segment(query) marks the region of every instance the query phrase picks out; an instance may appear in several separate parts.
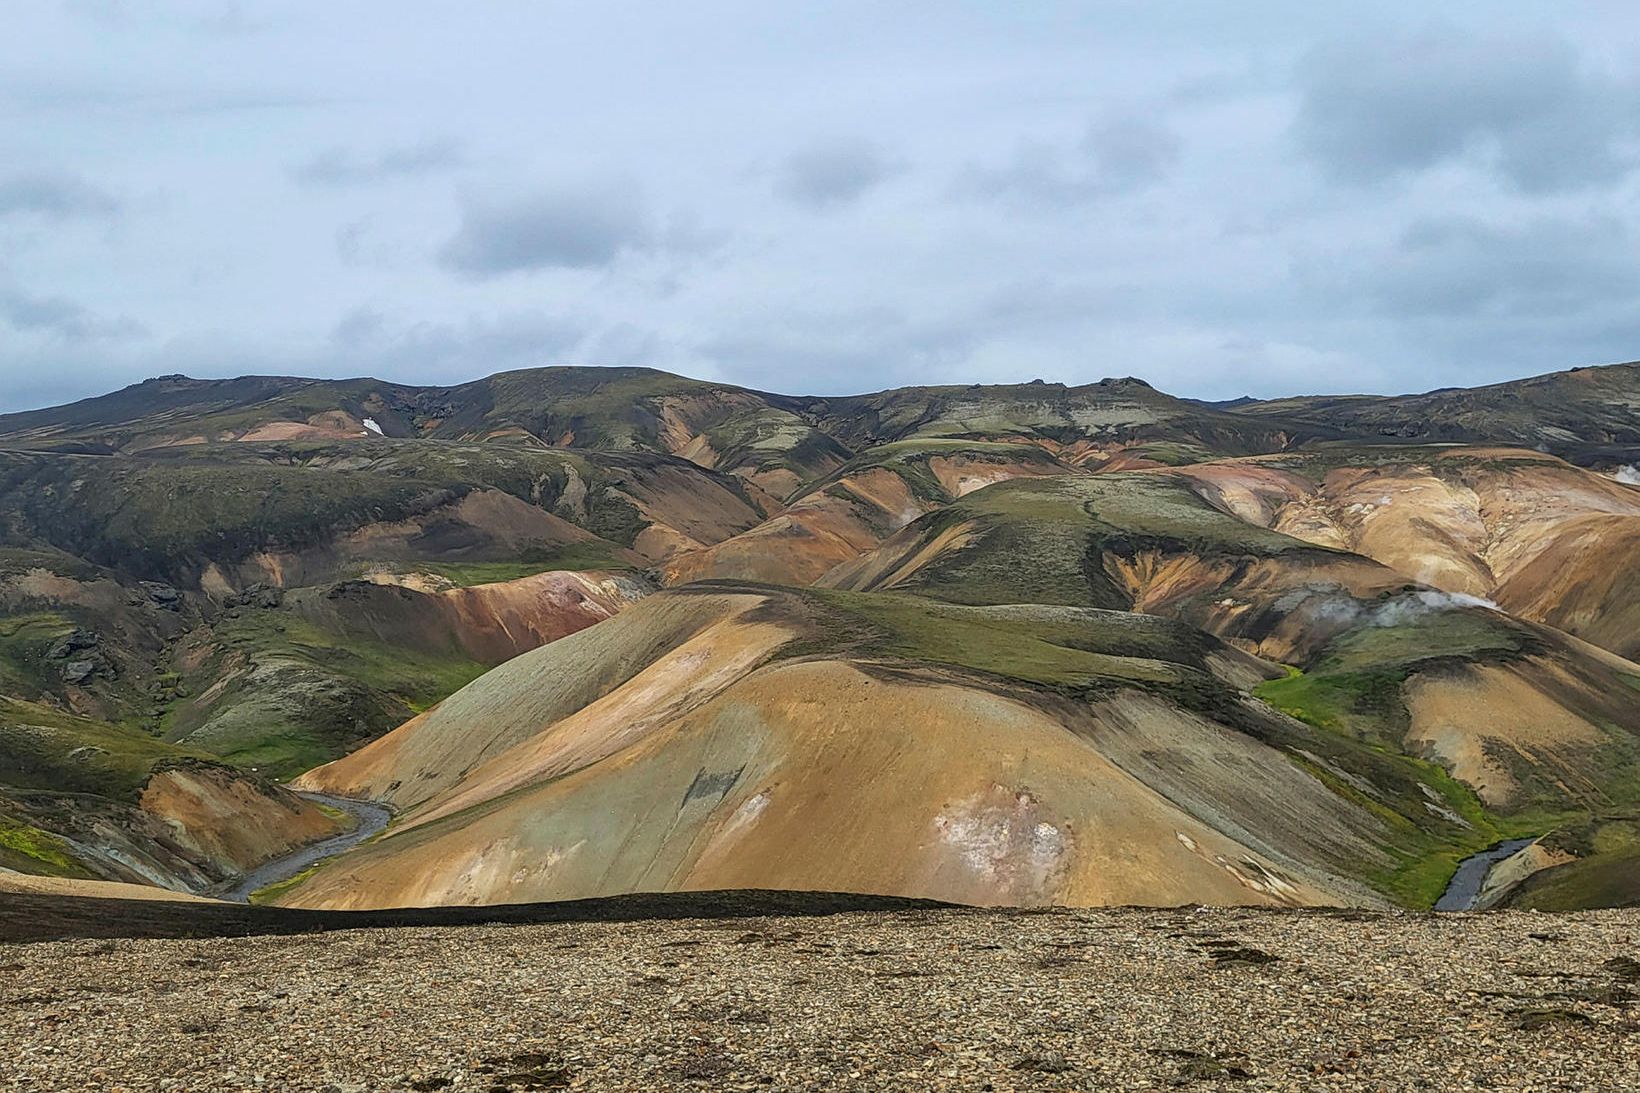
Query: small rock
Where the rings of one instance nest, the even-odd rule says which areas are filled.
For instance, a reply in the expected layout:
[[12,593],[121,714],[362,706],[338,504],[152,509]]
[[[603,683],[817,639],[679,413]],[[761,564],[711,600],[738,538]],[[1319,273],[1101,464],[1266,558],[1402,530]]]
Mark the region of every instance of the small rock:
[[76,684],[84,682],[96,673],[98,666],[94,661],[87,660],[69,661],[64,667],[62,673],[65,682]]

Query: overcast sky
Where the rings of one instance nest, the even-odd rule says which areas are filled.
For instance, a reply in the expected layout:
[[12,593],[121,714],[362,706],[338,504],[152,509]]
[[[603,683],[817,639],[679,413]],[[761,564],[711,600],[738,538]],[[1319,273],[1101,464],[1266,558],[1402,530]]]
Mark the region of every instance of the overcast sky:
[[1640,356],[1640,8],[1631,3],[1168,3],[758,2],[276,3],[15,0],[0,38],[0,410],[63,402],[161,373],[355,375],[437,384],[535,364],[641,364],[788,393],[839,393],[932,382],[1083,381],[1130,373],[1187,396],[1422,390]]

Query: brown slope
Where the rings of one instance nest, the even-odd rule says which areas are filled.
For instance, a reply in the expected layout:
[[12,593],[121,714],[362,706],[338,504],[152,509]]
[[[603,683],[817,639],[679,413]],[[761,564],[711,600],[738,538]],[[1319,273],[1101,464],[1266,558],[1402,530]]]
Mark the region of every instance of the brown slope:
[[[1322,876],[1302,877],[1194,819],[1049,718],[1016,703],[930,680],[895,684],[876,680],[856,665],[796,664],[763,670],[618,756],[448,822],[410,830],[333,866],[302,888],[294,903],[327,908],[514,901],[634,891],[766,887],[914,894],[981,904],[1193,902],[1280,904],[1331,903],[1342,894]],[[939,724],[943,747],[929,749],[918,726]],[[1165,725],[1166,710],[1140,708],[1134,714]]]
[[903,479],[881,466],[849,475],[796,501],[779,514],[740,535],[702,549],[675,557],[661,569],[664,584],[674,585],[707,578],[755,580],[798,585],[811,583],[831,568],[874,547],[886,535],[935,507],[934,500],[917,497]]
[[1214,504],[1245,519],[1314,543],[1364,554],[1422,583],[1447,591],[1492,600],[1513,614],[1555,626],[1627,655],[1640,651],[1640,583],[1629,579],[1625,564],[1640,536],[1640,490],[1538,453],[1504,449],[1425,449],[1370,450],[1204,464],[1178,470]]
[[308,801],[266,780],[248,778],[230,768],[208,763],[175,763],[156,771],[145,784],[137,805],[144,811],[159,818],[170,828],[176,841],[191,857],[206,862],[222,877],[242,874],[295,848],[327,838],[344,829],[337,820]]
[[834,475],[787,505],[779,514],[744,533],[704,549],[673,558],[662,570],[663,583],[674,585],[702,579],[752,580],[794,585],[812,584],[833,568],[855,560],[911,521],[975,490],[1007,479],[1076,473],[1076,469],[1034,443],[1005,444],[934,440],[885,444],[843,466]]
[[[1386,867],[1378,818],[1341,798],[1268,744],[1142,688],[1185,677],[1212,680],[1199,668],[1043,644],[1043,655],[1107,675],[1115,687],[1085,706],[958,667],[970,654],[989,657],[986,626],[1027,633],[1066,626],[1107,643],[1155,633],[1160,621],[1030,608],[964,609],[900,604],[936,632],[972,632],[981,644],[960,646],[942,666],[835,651],[789,661],[779,651],[850,627],[814,618],[815,605],[785,592],[683,591],[654,596],[616,619],[512,662],[362,752],[304,775],[302,785],[387,799],[406,810],[386,837],[325,867],[290,898],[297,905],[332,907],[507,901],[629,891],[751,886],[912,893],[983,903],[1134,902],[1325,903],[1371,899],[1345,872]],[[1245,683],[1245,670],[1226,649],[1210,656]],[[557,665],[574,663],[588,674],[569,681]]]
[[653,589],[643,577],[632,573],[549,571],[510,580],[454,588],[447,579],[410,569],[397,572],[377,571],[364,580],[335,585],[323,590],[307,589],[284,598],[286,608],[332,633],[365,637],[391,645],[433,653],[455,648],[479,663],[495,665],[609,618]]
[[134,793],[65,793],[0,786],[0,825],[15,842],[0,843],[0,866],[35,874],[150,885],[181,892],[205,892],[291,850],[338,833],[338,822],[308,801],[268,781],[216,763],[189,758],[159,762]]
[[[1063,603],[1100,603],[1174,617],[1268,658],[1299,665],[1315,678],[1271,685],[1270,700],[1369,743],[1437,761],[1498,809],[1605,809],[1640,801],[1640,717],[1632,701],[1640,667],[1560,632],[1422,587],[1364,556],[1317,547],[1265,530],[1209,506],[1178,474],[1144,473],[1008,483],[990,488],[908,527],[860,562],[830,574],[826,582],[858,590],[900,590],[965,602],[1009,603],[1054,598]],[[1261,467],[1253,479],[1235,478],[1220,504],[1255,505],[1254,493],[1275,497],[1292,482]]]
[[[544,726],[558,722],[642,676],[637,690],[648,703],[674,686],[688,694],[691,674],[714,659],[714,649],[731,659],[742,645],[766,651],[771,638],[758,631],[747,635],[736,621],[760,602],[755,596],[700,593],[649,597],[634,610],[503,664],[485,676],[486,687],[466,687],[432,710],[348,756],[304,774],[295,785],[384,801],[401,810],[417,806],[448,790],[472,770],[532,738]],[[668,656],[687,645],[690,652],[667,661]],[[648,685],[652,677],[664,680],[654,689]],[[664,660],[659,672],[644,675]]]

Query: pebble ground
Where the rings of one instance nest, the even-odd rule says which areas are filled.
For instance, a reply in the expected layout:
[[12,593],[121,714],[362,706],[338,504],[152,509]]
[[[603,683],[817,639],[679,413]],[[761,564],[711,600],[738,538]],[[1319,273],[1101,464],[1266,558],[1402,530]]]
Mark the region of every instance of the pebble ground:
[[1434,916],[1257,912],[1241,910],[1021,912],[925,910],[812,917],[390,928],[236,939],[60,941],[0,946],[0,1090],[510,1091],[515,1090],[1092,1090],[1172,1088],[1254,1090],[1640,1090],[1640,912]]

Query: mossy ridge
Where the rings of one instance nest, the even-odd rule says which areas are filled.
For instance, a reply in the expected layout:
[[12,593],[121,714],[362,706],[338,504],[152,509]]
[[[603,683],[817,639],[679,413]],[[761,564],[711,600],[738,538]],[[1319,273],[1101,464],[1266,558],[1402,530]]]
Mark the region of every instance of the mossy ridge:
[[1284,712],[1319,727],[1347,733],[1367,742],[1399,748],[1408,725],[1401,689],[1414,674],[1452,665],[1505,663],[1544,652],[1543,642],[1512,619],[1484,609],[1433,607],[1415,599],[1404,603],[1394,600],[1364,606],[1358,623],[1332,640],[1318,653],[1307,672],[1289,666],[1287,677],[1262,683],[1255,693]]
[[746,466],[760,472],[782,469],[791,470],[802,482],[812,479],[851,457],[850,450],[790,410],[769,406],[738,411],[719,423],[705,427],[701,432],[717,456],[716,465],[727,467]]
[[416,562],[391,567],[402,573],[424,573],[444,578],[459,588],[513,581],[553,571],[587,572],[592,571],[615,572],[635,572],[637,568],[631,562],[617,556],[607,542],[577,542],[555,547],[529,548],[516,561],[496,562]]
[[[588,454],[548,449],[375,438],[348,442],[231,443],[159,449],[134,456],[73,456],[34,452],[0,452],[0,529],[13,540],[42,540],[94,563],[134,576],[193,586],[208,563],[233,564],[263,550],[297,551],[319,547],[369,524],[396,522],[424,516],[480,490],[494,489],[567,519],[620,546],[630,546],[649,523],[639,506],[650,491],[677,488],[671,477],[682,471],[729,492],[750,506],[743,480],[654,452]],[[572,505],[566,498],[573,475],[586,490]]]
[[[1515,749],[1499,748],[1492,757],[1507,768],[1518,785],[1515,803],[1496,812],[1501,824],[1532,815],[1575,816],[1610,805],[1640,802],[1640,742],[1631,731],[1611,722],[1610,676],[1593,675],[1547,643],[1541,633],[1505,615],[1479,608],[1419,610],[1393,625],[1382,625],[1382,610],[1328,643],[1307,672],[1260,684],[1256,694],[1290,715],[1377,746],[1403,751],[1411,719],[1404,698],[1406,686],[1415,679],[1437,681],[1485,666],[1506,665],[1609,734],[1600,757],[1585,764],[1582,789],[1572,790],[1556,775],[1527,760]],[[1582,690],[1565,680],[1566,675],[1581,680]],[[1530,833],[1539,834],[1548,827],[1536,826]]]
[[98,579],[107,575],[99,568],[62,550],[0,546],[0,582],[37,570],[41,570],[56,576],[84,582]]
[[1332,472],[1338,470],[1359,470],[1423,468],[1435,477],[1461,479],[1480,471],[1512,470],[1524,465],[1563,466],[1563,461],[1556,456],[1524,448],[1511,449],[1510,455],[1478,454],[1459,443],[1435,441],[1414,444],[1391,438],[1375,443],[1363,438],[1318,441],[1302,449],[1267,455],[1255,455],[1221,461],[1288,471],[1318,485]]
[[[855,655],[940,664],[1035,684],[1076,689],[1104,681],[1175,683],[1186,668],[1200,670],[1205,649],[1187,636],[1187,629],[1158,618],[1115,612],[1068,612],[1034,606],[988,609],[946,604],[908,595],[807,589],[799,595],[829,614],[824,624]],[[801,649],[787,649],[781,655],[800,655]]]
[[299,385],[292,389],[246,405],[205,412],[177,422],[177,431],[196,433],[209,439],[239,434],[271,421],[305,422],[317,415],[340,410],[361,418],[371,415],[365,403],[381,398],[383,391],[391,391],[393,386],[369,379],[288,381]]
[[1391,671],[1338,672],[1329,674],[1307,673],[1288,665],[1288,675],[1282,679],[1266,681],[1255,688],[1254,694],[1285,714],[1322,729],[1346,734],[1360,740],[1386,745],[1396,745],[1405,727],[1405,712],[1401,705],[1400,690],[1406,673]]
[[[463,393],[482,387],[488,404],[482,427],[488,430],[508,426],[519,427],[547,443],[555,443],[558,437],[573,433],[576,447],[635,450],[655,437],[660,423],[650,401],[666,397],[735,389],[657,371],[638,368],[581,369],[552,367],[503,372],[455,389]],[[470,434],[475,424],[454,419],[437,427],[431,435],[440,436],[462,428]]]
[[59,836],[13,819],[0,812],[0,866],[28,874],[79,879],[95,879],[95,875],[86,869],[74,855],[72,846]]
[[1254,557],[1267,557],[1298,552],[1326,554],[1338,553],[1241,520],[1214,508],[1185,484],[1171,476],[1139,474],[1115,474],[1065,480],[1064,485],[1082,495],[1082,506],[1094,522],[1094,531],[1115,549],[1129,542],[1135,548],[1181,550],[1207,557],[1231,554]]
[[186,581],[204,561],[236,561],[271,545],[293,550],[316,545],[368,523],[406,519],[459,499],[470,487],[445,487],[414,480],[329,474],[300,467],[217,464],[183,460],[159,461],[106,457],[62,459],[18,458],[0,452],[0,493],[16,511],[8,514],[48,540],[95,563],[131,573]]
[[176,746],[135,728],[72,715],[41,704],[0,696],[0,784],[21,788],[86,793],[122,800],[134,800],[154,765],[162,760],[201,754],[192,749]]
[[1544,848],[1574,855],[1574,860],[1555,865],[1530,876],[1504,898],[1504,905],[1547,911],[1565,911],[1615,907],[1640,906],[1640,812],[1627,811],[1566,819],[1541,839]]
[[[1254,693],[1291,718],[1318,731],[1302,738],[1282,741],[1289,755],[1341,795],[1374,812],[1388,823],[1393,834],[1384,847],[1396,860],[1394,867],[1374,871],[1365,878],[1378,891],[1404,906],[1428,908],[1439,898],[1462,859],[1524,829],[1522,820],[1512,823],[1489,812],[1474,793],[1438,765],[1403,753],[1398,738],[1372,722],[1372,732],[1351,727],[1361,712],[1348,701],[1365,697],[1370,705],[1382,701],[1380,678],[1314,680],[1290,666],[1287,677],[1259,684]],[[1374,788],[1371,794],[1337,772],[1340,768]],[[1311,760],[1304,751],[1326,761]],[[1456,823],[1441,814],[1458,817]]]
[[1188,553],[1205,558],[1258,558],[1286,554],[1334,555],[1331,551],[1246,523],[1213,508],[1185,484],[1169,476],[1139,473],[1117,473],[1101,475],[1068,475],[1007,481],[976,491],[911,525],[921,531],[924,542],[959,522],[975,529],[968,544],[931,559],[897,587],[956,603],[985,604],[1034,602],[1119,609],[1130,606],[1126,594],[1106,572],[1105,556],[1130,559],[1143,552]]
[[[1504,839],[1538,835],[1576,818],[1579,813],[1529,806],[1503,813],[1486,807],[1475,793],[1436,762],[1405,754],[1402,747],[1408,719],[1400,691],[1408,673],[1405,666],[1378,671],[1327,675],[1306,674],[1288,665],[1286,677],[1261,683],[1253,693],[1280,711],[1339,740],[1359,742],[1362,754],[1372,754],[1399,766],[1432,792],[1424,794],[1429,804],[1458,816],[1469,829],[1449,839],[1431,839],[1429,825],[1418,824],[1420,835],[1397,840],[1389,849],[1400,859],[1400,866],[1371,879],[1377,888],[1408,906],[1432,906],[1462,859]],[[1394,811],[1404,817],[1409,809],[1425,806],[1416,794],[1405,793]]]
[[162,721],[166,738],[192,741],[228,761],[284,778],[334,758],[367,739],[384,732],[471,682],[488,669],[454,648],[443,655],[355,635],[336,634],[290,610],[260,610],[218,619],[210,639],[222,649],[187,676],[189,693],[197,697],[234,671],[228,657],[242,666],[231,683],[216,692],[207,706],[196,697],[173,704]]
[[1543,643],[1513,619],[1484,608],[1443,608],[1423,610],[1413,603],[1402,619],[1393,613],[1387,617],[1381,612],[1331,641],[1311,670],[1317,673],[1347,673],[1367,671],[1407,671],[1435,660],[1499,663],[1543,652]]

